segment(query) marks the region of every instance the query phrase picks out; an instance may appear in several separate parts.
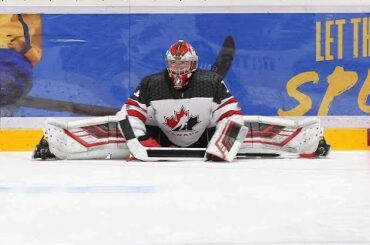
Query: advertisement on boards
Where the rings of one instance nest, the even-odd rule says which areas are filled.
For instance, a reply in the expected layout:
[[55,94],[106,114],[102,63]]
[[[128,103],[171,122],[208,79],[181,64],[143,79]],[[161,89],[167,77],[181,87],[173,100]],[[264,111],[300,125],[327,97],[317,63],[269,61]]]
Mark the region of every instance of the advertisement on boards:
[[248,115],[287,116],[320,115],[370,115],[370,102],[368,98],[370,93],[370,13],[269,13],[195,14],[0,14],[0,116],[13,117],[89,116],[114,114],[134,90],[142,78],[165,69],[165,54],[169,46],[180,38],[192,44],[199,57],[199,69],[211,69],[227,38],[232,38],[234,54],[226,59],[232,62],[225,76],[226,85],[239,102],[244,114]]

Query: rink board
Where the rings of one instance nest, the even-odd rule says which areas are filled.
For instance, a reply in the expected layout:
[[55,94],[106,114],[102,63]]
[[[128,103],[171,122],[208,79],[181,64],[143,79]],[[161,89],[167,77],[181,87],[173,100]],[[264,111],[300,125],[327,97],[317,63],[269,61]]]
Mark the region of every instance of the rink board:
[[[369,115],[370,109],[367,98],[369,93],[370,79],[368,72],[370,65],[370,49],[367,35],[370,19],[368,12],[361,11],[346,13],[320,12],[304,13],[300,12],[214,13],[130,13],[72,13],[57,14],[43,13],[30,15],[28,25],[29,33],[33,48],[39,47],[42,56],[34,60],[33,66],[19,53],[8,47],[11,43],[11,36],[23,35],[24,31],[16,18],[16,14],[0,14],[0,69],[11,64],[15,74],[8,72],[5,80],[13,81],[14,87],[24,94],[18,99],[19,93],[11,93],[11,89],[3,97],[10,101],[17,100],[19,107],[2,114],[19,117],[57,117],[91,115],[91,109],[83,112],[73,105],[85,105],[106,107],[118,110],[144,77],[165,70],[164,56],[168,47],[179,39],[184,39],[193,45],[199,58],[198,68],[211,71],[226,38],[231,36],[235,45],[233,59],[224,79],[226,85],[246,115],[281,116],[322,116],[341,115],[364,116]],[[222,68],[228,62],[219,62]],[[37,42],[36,36],[43,41]]]
[[[210,70],[226,37],[231,36],[236,44],[234,59],[224,81],[238,101],[245,115],[286,116],[306,116],[337,117],[336,122],[323,126],[326,130],[325,135],[329,143],[337,150],[369,150],[370,108],[369,104],[370,72],[370,43],[367,33],[370,29],[369,5],[362,2],[335,1],[337,6],[321,1],[301,1],[293,5],[286,2],[277,4],[273,1],[256,1],[252,2],[232,1],[226,4],[222,1],[164,1],[160,0],[141,2],[107,0],[103,1],[68,1],[47,3],[35,1],[3,0],[0,18],[8,14],[31,13],[41,20],[41,25],[29,22],[30,34],[42,26],[42,57],[31,69],[22,62],[16,66],[32,80],[30,92],[20,100],[20,107],[10,111],[13,121],[0,117],[0,150],[20,151],[32,149],[42,135],[41,129],[43,125],[38,118],[89,116],[76,109],[76,105],[85,105],[95,108],[99,106],[116,111],[134,90],[143,77],[164,69],[164,54],[169,45],[179,38],[184,38],[193,44],[199,56],[199,68]],[[1,49],[7,49],[6,38],[0,44]],[[19,61],[23,57],[13,52],[15,60]],[[8,51],[0,60],[10,56]],[[32,104],[29,99],[37,99]],[[26,119],[26,124],[19,123]]]
[[[327,141],[332,147],[333,150],[370,150],[370,134],[368,129],[349,128],[341,129],[337,128],[333,129],[327,128],[329,129],[325,129],[325,137]],[[37,129],[29,130],[17,130],[11,129],[9,130],[0,130],[0,151],[27,151],[32,150],[39,141],[42,135],[42,130]]]

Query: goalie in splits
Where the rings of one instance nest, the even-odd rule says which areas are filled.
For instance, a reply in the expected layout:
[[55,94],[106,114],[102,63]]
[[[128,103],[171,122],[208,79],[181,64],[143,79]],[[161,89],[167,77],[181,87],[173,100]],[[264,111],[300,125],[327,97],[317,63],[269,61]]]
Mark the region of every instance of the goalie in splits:
[[221,161],[231,161],[238,155],[257,153],[267,154],[285,152],[321,155],[326,155],[330,147],[320,138],[321,130],[318,120],[314,119],[297,121],[284,119],[276,119],[264,117],[247,117],[243,116],[237,101],[230,93],[226,87],[222,76],[212,71],[197,69],[198,57],[192,46],[183,40],[179,40],[170,46],[166,53],[166,63],[167,69],[159,73],[148,76],[143,79],[134,93],[125,103],[122,108],[116,115],[68,122],[49,121],[46,126],[44,136],[35,150],[33,158],[82,159],[126,159],[131,155],[140,160],[162,160],[200,158]]

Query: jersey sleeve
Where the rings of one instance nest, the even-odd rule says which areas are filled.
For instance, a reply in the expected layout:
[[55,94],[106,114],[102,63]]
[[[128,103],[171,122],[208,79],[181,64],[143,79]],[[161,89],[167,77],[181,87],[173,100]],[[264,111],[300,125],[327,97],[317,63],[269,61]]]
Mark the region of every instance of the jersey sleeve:
[[145,125],[147,121],[148,117],[148,111],[146,98],[145,93],[146,95],[145,87],[142,82],[135,91],[126,101],[123,105],[121,109],[117,114],[118,119],[121,120],[128,116],[128,118],[132,127],[136,137],[140,136],[145,135],[146,131]]
[[243,122],[242,113],[241,109],[235,97],[231,95],[223,80],[217,84],[216,89],[216,94],[213,101],[212,105],[211,126],[216,126],[220,123],[228,120],[232,118],[237,121],[241,123]]

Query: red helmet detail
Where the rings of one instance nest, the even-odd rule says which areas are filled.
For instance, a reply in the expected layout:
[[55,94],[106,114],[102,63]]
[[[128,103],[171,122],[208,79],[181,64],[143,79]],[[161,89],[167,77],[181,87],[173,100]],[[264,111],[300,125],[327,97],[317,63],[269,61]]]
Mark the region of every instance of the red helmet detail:
[[188,43],[182,40],[180,40],[173,44],[172,44],[166,53],[166,63],[167,69],[173,85],[175,89],[182,89],[188,84],[188,80],[191,76],[193,72],[197,69],[198,61],[198,57],[195,52],[192,46]]

